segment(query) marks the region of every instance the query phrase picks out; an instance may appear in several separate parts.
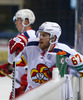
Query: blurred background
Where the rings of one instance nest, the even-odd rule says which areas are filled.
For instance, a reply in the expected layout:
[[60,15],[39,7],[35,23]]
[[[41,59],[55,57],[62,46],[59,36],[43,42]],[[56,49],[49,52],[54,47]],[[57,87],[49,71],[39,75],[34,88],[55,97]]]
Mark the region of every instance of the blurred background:
[[40,25],[45,21],[52,21],[56,22],[61,25],[62,30],[62,34],[59,41],[67,44],[73,47],[74,47],[74,43],[75,23],[75,12],[76,0],[0,0],[0,52],[1,50],[0,55],[0,64],[3,64],[1,63],[7,62],[7,47],[9,39],[17,35],[18,33],[17,29],[16,29],[14,24],[12,20],[13,18],[13,17],[18,10],[23,8],[27,8],[31,9],[34,13],[36,17],[36,20],[32,27],[33,27],[33,29],[37,30],[39,26]]
[[[8,43],[9,39],[10,39],[18,34],[18,33],[17,29],[16,29],[12,19],[16,12],[20,9],[26,8],[31,9],[34,13],[36,17],[36,20],[32,27],[33,27],[33,29],[37,30],[38,28],[43,22],[48,21],[52,21],[56,22],[61,25],[62,30],[62,34],[59,41],[60,42],[67,44],[72,47],[76,49],[78,51],[83,54],[83,20],[83,0],[4,0],[0,0],[0,65],[3,64],[4,64],[7,62],[8,52],[7,54],[8,50],[7,52]],[[6,77],[7,78],[3,77],[5,78],[0,78],[0,100],[8,100],[12,85],[10,79]],[[75,2],[77,1],[77,3]]]

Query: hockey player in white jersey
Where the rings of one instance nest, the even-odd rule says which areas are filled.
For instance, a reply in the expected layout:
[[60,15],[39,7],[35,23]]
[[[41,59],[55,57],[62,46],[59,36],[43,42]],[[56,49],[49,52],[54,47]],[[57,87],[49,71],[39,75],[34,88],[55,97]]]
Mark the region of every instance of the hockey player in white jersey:
[[[74,68],[78,71],[80,72],[83,71],[83,55],[82,55],[74,50],[75,49],[70,48],[68,45],[61,43],[58,42],[58,40],[61,34],[61,28],[57,23],[53,22],[46,22],[44,23],[39,27],[38,32],[37,31],[39,37],[39,41],[35,41],[35,40],[31,42],[29,42],[27,46],[24,49],[22,53],[23,56],[26,61],[27,63],[28,61],[28,70],[27,81],[28,83],[26,91],[36,87],[48,81],[52,76],[51,71],[52,73],[52,67],[53,69],[56,65],[56,56],[57,52],[61,51],[65,51],[67,54],[67,63],[68,65],[73,67]],[[10,48],[10,51],[12,54],[11,50]]]
[[[33,12],[29,9],[20,9],[22,10],[18,10],[13,18],[14,24],[15,22],[16,27],[19,32],[19,34],[15,37],[13,38],[9,41],[8,60],[9,63],[2,65],[0,65],[0,69],[4,70],[7,74],[9,74],[13,71],[12,70],[11,64],[12,66],[11,60],[13,60],[13,55],[15,51],[17,51],[16,54],[17,52],[17,56],[16,60],[18,68],[17,66],[16,70],[16,78],[19,77],[19,81],[21,81],[21,76],[23,81],[23,76],[22,76],[25,72],[25,68],[23,67],[27,64],[26,63],[22,58],[21,53],[23,52],[21,52],[28,43],[29,42],[35,38],[36,36],[36,31],[32,29],[31,25],[33,24],[35,20],[35,16]],[[16,88],[19,88],[20,86],[17,82],[15,85]],[[16,95],[18,95],[18,90],[16,90]],[[25,78],[27,77],[25,73],[24,78]],[[20,59],[21,59],[21,63],[19,64]],[[1,74],[0,74],[0,76],[5,76]],[[21,70],[23,71],[20,71]]]

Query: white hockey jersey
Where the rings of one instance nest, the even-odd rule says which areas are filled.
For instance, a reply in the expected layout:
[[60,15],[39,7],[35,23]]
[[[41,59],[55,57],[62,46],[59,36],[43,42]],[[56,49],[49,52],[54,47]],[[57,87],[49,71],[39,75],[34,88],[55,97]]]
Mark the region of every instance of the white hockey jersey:
[[27,46],[28,47],[25,47],[22,53],[25,59],[28,63],[28,77],[27,75],[28,85],[27,90],[31,90],[29,89],[34,88],[38,86],[43,83],[44,83],[49,80],[49,78],[44,71],[49,68],[51,68],[51,67],[56,65],[56,53],[60,51],[65,51],[67,54],[67,64],[75,68],[79,71],[83,70],[83,56],[77,52],[73,49],[66,45],[61,43],[56,43],[54,48],[53,52],[45,52],[40,49],[38,45],[40,43],[36,41],[33,42],[29,42]]
[[[28,66],[22,67],[18,66],[20,67],[16,67],[15,70],[15,77],[20,83],[22,75],[25,74],[25,68]],[[32,30],[28,30],[25,32],[21,34],[25,35],[28,39],[28,42],[32,41],[35,37],[36,39],[36,31],[31,29]],[[8,49],[8,61],[9,63],[13,63],[13,58],[14,54],[10,54],[9,50],[9,46]],[[21,61],[21,56],[22,52],[21,52],[17,55],[16,59],[16,63],[19,63],[20,59]],[[20,86],[16,81],[15,84],[15,88],[19,88]]]
[[[23,33],[22,34],[26,36],[28,38],[28,42],[32,41],[35,37],[36,39],[36,31],[31,29],[32,30],[28,30]],[[10,54],[9,47],[8,48],[8,61],[9,63],[13,63],[13,58],[14,54]],[[22,52],[20,52],[16,59],[16,62],[19,62],[21,60],[21,56]]]

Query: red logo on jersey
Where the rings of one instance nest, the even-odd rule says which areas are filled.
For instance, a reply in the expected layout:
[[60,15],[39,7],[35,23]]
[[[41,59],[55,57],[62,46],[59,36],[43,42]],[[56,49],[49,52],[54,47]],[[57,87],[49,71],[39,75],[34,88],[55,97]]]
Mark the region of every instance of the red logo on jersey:
[[38,64],[37,67],[37,69],[32,69],[31,74],[31,78],[34,78],[32,80],[37,83],[41,83],[39,84],[44,83],[49,80],[49,78],[47,74],[48,68],[46,65],[42,64]]

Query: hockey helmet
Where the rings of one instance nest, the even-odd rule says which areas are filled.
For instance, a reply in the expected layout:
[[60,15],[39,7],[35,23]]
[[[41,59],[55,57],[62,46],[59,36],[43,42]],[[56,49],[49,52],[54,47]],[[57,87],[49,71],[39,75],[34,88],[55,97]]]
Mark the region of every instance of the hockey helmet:
[[55,35],[57,38],[55,42],[57,42],[61,34],[61,27],[59,26],[60,25],[54,22],[45,22],[39,27],[38,32],[43,31],[41,32],[46,32],[50,34],[50,38],[52,39]]
[[[29,21],[29,25],[34,23],[35,20],[35,16],[34,13],[30,9],[22,9],[16,12],[15,16],[13,17],[13,21],[15,21],[17,18],[21,18],[22,20],[24,22],[27,17]],[[24,24],[24,23],[23,24]]]

